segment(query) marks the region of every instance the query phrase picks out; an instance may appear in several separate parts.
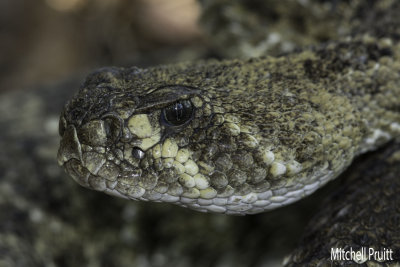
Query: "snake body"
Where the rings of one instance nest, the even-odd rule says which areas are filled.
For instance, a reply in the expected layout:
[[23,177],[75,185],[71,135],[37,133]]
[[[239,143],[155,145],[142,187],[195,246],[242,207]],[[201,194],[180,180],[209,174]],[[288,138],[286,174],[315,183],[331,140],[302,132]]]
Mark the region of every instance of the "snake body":
[[[400,135],[400,21],[396,14],[400,9],[400,4],[395,1],[381,1],[383,15],[378,7],[374,9],[375,15],[384,19],[378,22],[367,18],[361,23],[357,21],[350,34],[324,44],[303,49],[282,56],[220,61],[211,60],[146,68],[103,68],[90,75],[72,100],[66,104],[60,120],[60,134],[62,138],[57,160],[79,184],[89,188],[129,199],[172,203],[202,211],[232,214],[253,214],[287,205],[310,194],[345,170],[357,155],[377,148]],[[354,14],[368,3],[357,2]]]

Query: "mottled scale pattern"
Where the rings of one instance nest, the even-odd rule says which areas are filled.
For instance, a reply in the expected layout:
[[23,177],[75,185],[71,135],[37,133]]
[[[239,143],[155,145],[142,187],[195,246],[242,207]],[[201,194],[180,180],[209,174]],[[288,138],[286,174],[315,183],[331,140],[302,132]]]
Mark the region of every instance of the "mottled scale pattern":
[[[344,185],[336,192],[331,195],[323,204],[324,208],[311,219],[297,247],[284,261],[284,266],[352,266],[357,263],[357,266],[398,266],[400,259],[400,237],[399,233],[400,211],[400,181],[397,176],[400,171],[400,144],[391,142],[389,145],[358,161],[354,167],[348,173],[348,184]],[[367,251],[371,248],[377,251],[392,250],[391,257],[381,255],[375,259],[371,256],[369,261],[365,259],[353,260],[331,260],[331,248],[342,248],[346,251],[353,250],[358,251],[365,247]]]
[[[329,42],[297,50],[289,54],[274,57],[269,56],[240,60],[210,60],[146,68],[103,68],[90,75],[72,100],[66,104],[60,120],[60,134],[62,138],[57,159],[75,181],[86,187],[128,199],[173,203],[201,211],[231,214],[253,214],[290,204],[312,193],[345,170],[357,155],[377,148],[400,135],[400,23],[396,11],[400,11],[400,4],[395,1],[381,1],[373,10],[375,16],[386,18],[378,23],[360,15],[359,11],[366,7],[366,2],[354,1],[353,15],[345,14],[353,24],[353,32]],[[163,111],[183,101],[189,101],[193,107],[193,113],[187,122],[178,126],[167,124],[163,118]]]

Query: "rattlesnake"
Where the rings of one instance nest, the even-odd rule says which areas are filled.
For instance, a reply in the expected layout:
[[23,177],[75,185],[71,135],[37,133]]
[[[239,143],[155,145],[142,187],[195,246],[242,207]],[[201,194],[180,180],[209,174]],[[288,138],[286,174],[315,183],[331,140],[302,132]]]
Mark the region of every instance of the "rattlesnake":
[[[400,134],[400,116],[398,109],[400,94],[400,64],[399,21],[395,11],[400,11],[400,5],[394,1],[375,2],[373,9],[366,11],[370,3],[353,1],[353,15],[349,17],[350,32],[332,41],[275,57],[265,56],[250,59],[217,61],[213,60],[154,67],[145,69],[135,68],[103,68],[91,74],[72,100],[65,107],[60,120],[60,134],[62,138],[58,156],[59,162],[78,183],[86,187],[128,199],[173,203],[201,211],[231,214],[253,214],[284,206],[310,194],[345,170],[356,156],[382,146]],[[390,241],[397,247],[398,237],[391,235]],[[303,257],[291,256],[292,261],[301,262]],[[387,242],[375,236],[376,245]]]
[[[324,207],[310,222],[303,239],[298,246],[284,262],[288,265],[352,264],[352,261],[330,261],[330,248],[335,247],[351,247],[356,250],[361,246],[392,248],[395,252],[395,261],[399,261],[400,239],[398,231],[400,208],[398,143],[388,143],[375,152],[362,155],[348,170],[338,183],[345,183],[339,191],[321,205],[315,195],[287,207],[258,215],[241,217],[196,213],[166,205],[158,205],[125,201],[81,189],[63,175],[54,161],[58,141],[55,126],[60,107],[71,95],[77,84],[76,80],[56,86],[37,88],[28,92],[3,93],[0,99],[1,153],[0,168],[2,175],[0,201],[1,208],[0,251],[0,266],[11,266],[193,266],[273,266],[282,253],[287,253],[310,214],[318,206]],[[347,19],[334,18],[333,27],[329,21],[333,12],[328,7],[315,25],[309,25],[310,29],[323,29],[315,35],[305,35],[299,43],[306,45],[313,42],[339,38],[339,43],[349,43],[349,39],[334,35],[340,32],[351,36],[358,31],[361,41],[371,42],[370,51],[376,59],[394,61],[392,67],[397,68],[398,52],[398,29],[396,25],[398,5],[395,1],[333,1],[333,7]],[[232,3],[243,5],[238,1],[211,1],[211,6],[203,18],[206,26],[217,32],[217,42],[224,49],[231,41],[234,45],[221,54],[228,57],[236,56],[244,50],[254,56],[265,48],[271,54],[293,52],[291,43],[270,43],[276,36],[258,44],[244,34],[255,26],[252,16],[240,17],[250,19],[240,33],[235,21],[227,28],[218,28],[212,21],[213,12],[219,12],[223,6]],[[259,4],[265,2],[272,8],[278,7],[278,13],[267,11],[273,20],[286,12],[302,16],[300,20],[295,18],[292,25],[308,19],[303,10],[313,10],[316,5],[329,5],[328,1],[294,1],[282,2],[251,1]],[[310,64],[310,74],[324,77],[343,72],[339,63],[326,68],[322,61],[316,65]],[[364,76],[365,58],[361,56],[359,62],[350,60],[342,67],[351,69],[354,63],[361,68],[359,72],[350,74],[359,82],[369,83]],[[395,138],[395,123],[392,129],[377,131],[371,140],[384,143],[390,138]],[[235,7],[228,12],[217,14],[217,18],[229,17],[244,11]],[[328,41],[326,48],[331,48],[331,57],[347,48],[335,49],[335,42]],[[302,49],[311,51],[324,50],[324,45]],[[315,193],[320,197],[327,193],[326,187]],[[223,38],[228,31],[238,39]],[[372,121],[384,118],[371,113]],[[373,81],[379,84],[390,83],[384,76],[384,81]],[[380,42],[375,43],[374,36],[381,35]],[[383,72],[393,78],[394,72]],[[366,104],[376,101],[367,98]],[[299,5],[304,9],[297,9],[292,6]],[[275,30],[282,29],[282,25],[278,25]],[[330,29],[323,33],[326,25]],[[295,49],[294,53],[303,53]]]
[[[206,61],[148,68],[104,68],[89,76],[75,97],[66,105],[60,120],[60,134],[62,138],[58,159],[72,177],[81,185],[110,194],[130,199],[169,202],[199,210],[232,214],[257,213],[286,205],[310,194],[346,169],[356,156],[381,146],[400,134],[400,116],[398,109],[400,75],[398,31],[399,22],[395,14],[400,6],[395,2],[389,1],[380,5],[391,12],[382,13],[378,4],[371,16],[378,20],[384,14],[385,20],[378,23],[368,17],[354,23],[352,34],[321,45],[276,57],[261,57],[244,60]],[[355,14],[369,4],[361,2],[353,8]]]

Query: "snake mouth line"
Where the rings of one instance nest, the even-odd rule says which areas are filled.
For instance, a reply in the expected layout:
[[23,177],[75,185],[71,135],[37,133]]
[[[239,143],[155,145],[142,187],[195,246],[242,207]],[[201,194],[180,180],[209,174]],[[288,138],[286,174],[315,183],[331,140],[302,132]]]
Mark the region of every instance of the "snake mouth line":
[[[88,166],[84,166],[83,159],[82,146],[77,135],[76,128],[72,125],[70,125],[64,130],[57,156],[58,164],[63,167],[70,176],[80,185],[92,189],[97,188],[92,186],[89,183],[89,176],[97,177],[95,172],[89,170]],[[102,163],[98,164],[94,169],[98,171],[103,165],[103,161]]]
[[82,147],[80,143],[78,138],[76,129],[73,125],[69,125],[68,127],[64,129],[63,134],[57,156],[58,164],[63,167],[66,171],[76,182],[82,186],[90,188],[88,183],[88,179],[91,174],[88,169],[82,166]]
[[[104,155],[90,152],[86,152],[78,137],[76,128],[72,125],[70,125],[64,130],[57,156],[58,162],[73,179],[75,181],[82,186],[91,189],[99,191],[105,191],[110,188],[114,188],[117,183],[117,179],[119,172],[114,165],[107,164],[107,162]],[[92,157],[94,153],[98,157]]]
[[85,145],[80,142],[76,128],[72,125],[68,125],[64,130],[57,157],[59,163],[73,179],[82,186],[90,189],[103,192],[111,195],[128,199],[137,200],[159,202],[167,202],[205,212],[212,212],[243,215],[244,214],[258,213],[263,211],[277,208],[291,203],[306,195],[310,194],[316,190],[321,182],[324,183],[329,180],[332,175],[329,172],[322,175],[321,180],[304,186],[304,188],[293,188],[281,196],[272,190],[244,195],[235,194],[228,197],[216,196],[212,199],[206,198],[194,198],[162,192],[141,186],[139,177],[130,183],[121,178],[121,171],[116,165],[107,161],[105,155],[94,152],[86,151]]

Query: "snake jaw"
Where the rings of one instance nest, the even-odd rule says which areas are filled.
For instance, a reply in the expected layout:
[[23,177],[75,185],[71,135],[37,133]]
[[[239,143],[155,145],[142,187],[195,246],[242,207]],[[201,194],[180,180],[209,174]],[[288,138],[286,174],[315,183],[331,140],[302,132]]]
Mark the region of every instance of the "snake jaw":
[[[134,115],[128,119],[129,123],[127,127],[135,137],[128,142],[124,143],[122,150],[117,149],[113,152],[111,147],[104,147],[108,141],[106,137],[107,132],[102,121],[97,120],[91,121],[79,127],[68,125],[63,133],[58,154],[59,162],[77,183],[85,187],[127,199],[172,203],[204,212],[224,213],[240,215],[259,212],[276,208],[293,202],[300,198],[313,192],[323,183],[329,180],[333,174],[330,170],[322,174],[324,182],[319,181],[306,185],[303,189],[295,187],[287,191],[267,189],[271,186],[263,181],[269,175],[276,179],[284,175],[295,176],[302,171],[302,165],[295,160],[285,163],[279,160],[271,150],[258,148],[255,159],[251,154],[245,152],[231,154],[218,152],[224,149],[231,149],[222,143],[210,143],[202,154],[198,155],[189,147],[180,145],[179,138],[173,137],[167,138],[142,151],[140,157],[136,156],[138,141],[137,133],[141,134],[144,141],[151,132],[147,126],[142,124],[149,120],[142,115]],[[254,161],[262,161],[265,166],[269,166],[269,174],[264,169],[255,167],[250,175],[239,169],[254,165]],[[253,179],[260,189],[256,192],[242,192],[237,190],[244,184],[250,183]],[[138,123],[140,127],[133,130],[132,118],[141,118]],[[232,126],[233,122],[228,122],[226,131],[236,130],[239,126]],[[251,142],[243,141],[249,149],[254,148]],[[232,121],[231,116],[226,116],[228,121]]]

